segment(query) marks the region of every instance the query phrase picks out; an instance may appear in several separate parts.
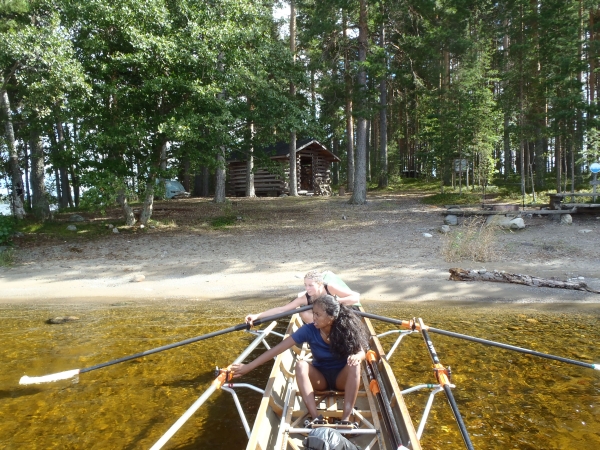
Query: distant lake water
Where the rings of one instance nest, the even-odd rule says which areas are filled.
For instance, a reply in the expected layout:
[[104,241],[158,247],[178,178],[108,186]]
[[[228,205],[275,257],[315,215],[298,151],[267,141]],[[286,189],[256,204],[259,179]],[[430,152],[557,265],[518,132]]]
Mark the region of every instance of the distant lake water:
[[0,214],[6,215],[10,215],[11,214],[10,205],[8,204],[4,204],[0,203]]

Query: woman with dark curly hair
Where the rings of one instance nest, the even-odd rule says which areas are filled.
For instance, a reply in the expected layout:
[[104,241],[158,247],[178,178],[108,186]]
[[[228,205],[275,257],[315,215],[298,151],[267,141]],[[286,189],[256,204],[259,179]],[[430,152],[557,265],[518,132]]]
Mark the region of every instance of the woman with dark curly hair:
[[348,307],[340,303],[329,294],[313,300],[313,322],[304,325],[289,337],[248,364],[235,364],[231,367],[235,377],[240,377],[296,344],[301,345],[306,341],[310,346],[313,359],[312,364],[305,361],[297,361],[295,370],[297,385],[310,415],[316,419],[318,415],[317,407],[314,397],[314,390],[321,391],[326,389],[345,391],[344,405],[341,422],[348,422],[357,397],[360,378],[360,364],[368,347],[368,335],[359,317]]

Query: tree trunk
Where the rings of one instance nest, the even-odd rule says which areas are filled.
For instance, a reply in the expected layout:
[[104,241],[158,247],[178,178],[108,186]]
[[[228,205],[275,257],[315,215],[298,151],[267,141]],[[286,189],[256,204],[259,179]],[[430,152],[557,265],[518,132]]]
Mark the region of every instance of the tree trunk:
[[8,94],[4,86],[4,82],[1,78],[2,88],[0,92],[1,113],[5,121],[4,125],[7,145],[8,147],[9,159],[8,163],[11,180],[12,189],[11,194],[11,199],[13,214],[17,219],[23,219],[26,214],[23,205],[23,199],[24,189],[15,138],[9,99]]
[[166,141],[161,145],[160,152],[160,163],[161,177],[165,176],[164,172],[166,172],[167,168],[167,141]]
[[358,45],[359,49],[358,53],[360,66],[357,77],[357,82],[362,106],[357,122],[356,166],[353,193],[349,203],[352,204],[361,205],[366,203],[367,188],[366,171],[367,143],[367,123],[364,105],[366,101],[366,83],[367,79],[364,64],[366,60],[367,48],[367,11],[366,0],[360,0],[359,30]]
[[344,76],[345,80],[345,92],[346,102],[345,106],[346,124],[346,136],[347,158],[347,186],[348,192],[352,190],[354,186],[355,167],[354,154],[354,132],[352,94],[352,79],[350,74],[349,47],[347,32],[347,18],[345,13],[343,13],[343,33],[345,45],[344,56],[344,68],[345,72]]
[[[512,155],[510,143],[510,129],[509,131],[510,119],[509,112],[505,110],[504,115],[503,143],[504,157],[504,179],[507,180],[512,171]],[[508,34],[504,34],[503,39],[504,71],[508,73],[509,69],[509,45],[510,43]],[[508,19],[504,19],[504,27],[508,26]]]
[[[63,160],[66,151],[65,144],[65,139],[63,127],[61,121],[57,120],[56,122],[59,152],[59,170],[61,189],[61,196],[59,206],[61,209],[66,207],[73,206],[73,202],[71,194],[71,190],[68,177],[68,173]],[[64,155],[60,155],[61,152]]]
[[31,183],[29,175],[30,171],[29,160],[28,142],[24,142],[23,147],[24,158],[25,170],[25,183],[24,188],[25,192],[25,196],[24,198],[28,209],[31,210],[32,206],[31,197],[31,193],[30,189]]
[[209,197],[209,176],[210,178],[209,170],[207,166],[203,166],[202,169],[202,179],[201,196],[204,197]]
[[[136,221],[134,213],[132,207],[128,203],[127,197],[126,193],[125,188],[119,190],[117,197],[117,201],[122,208],[124,216],[126,220],[126,225],[131,226],[135,225]],[[142,223],[146,224],[151,215],[152,206],[150,206],[150,214],[145,219]],[[144,212],[146,205],[146,201],[144,204]],[[142,221],[142,217],[140,217],[140,221]],[[152,193],[152,199],[153,197],[153,191]]]
[[225,203],[226,199],[226,167],[225,148],[222,146],[217,156],[217,164],[215,182],[215,190],[214,203]]
[[188,192],[192,192],[191,187],[190,164],[190,160],[189,155],[186,154],[183,158],[182,185],[183,183],[184,189]]
[[253,146],[254,128],[254,123],[250,122],[249,125],[249,149],[247,161],[246,172],[246,196],[251,198],[256,197],[255,191],[254,180],[254,150]]
[[519,274],[514,274],[495,271],[491,272],[489,271],[469,270],[458,268],[449,268],[450,276],[450,280],[455,281],[482,281],[497,282],[512,283],[530,286],[539,287],[559,288],[588,291],[594,293],[600,293],[600,292],[590,288],[583,282],[578,282],[563,281],[551,279],[547,279]]
[[504,160],[504,179],[507,180],[509,176],[512,172],[512,155],[510,143],[509,115],[509,113],[505,111],[504,118],[503,140]]
[[[339,184],[339,164],[340,163],[337,162],[333,163],[332,172],[332,184],[337,185]],[[332,138],[332,151],[334,155],[339,156],[339,142],[338,137],[334,134]]]
[[193,183],[193,189],[190,194],[194,197],[198,197],[202,196],[202,192],[201,188],[203,180],[202,179],[202,175],[200,174],[194,174]]
[[[155,183],[155,177],[151,176],[146,185],[145,198],[139,220],[145,227],[152,215],[153,210],[153,206]],[[136,222],[134,217],[132,225]],[[127,211],[122,204],[125,213]],[[125,199],[125,204],[127,204],[126,197]],[[126,219],[129,220],[129,219],[126,215]]]
[[71,165],[70,168],[71,182],[73,193],[73,202],[75,207],[79,206],[80,195],[79,182],[78,169],[77,165]]
[[[380,149],[380,165],[379,188],[388,188],[388,158],[387,135],[387,81],[385,75],[380,82],[380,115],[379,119]],[[382,26],[382,46],[385,44],[384,39],[384,30]],[[386,62],[385,61],[387,67],[387,60]]]
[[30,133],[31,165],[31,179],[32,197],[32,211],[37,220],[44,221],[50,217],[50,210],[44,180],[45,171],[44,168],[44,157],[43,146],[39,132],[32,129]]
[[292,131],[290,134],[289,153],[289,196],[298,196],[298,189],[297,166],[296,141],[296,132]]
[[[214,202],[218,204],[225,203],[226,199],[226,147],[221,146],[217,154],[217,165],[215,175],[215,191]],[[224,70],[222,61],[223,59],[223,54],[221,51],[218,56],[218,70],[222,73]],[[225,92],[223,91],[218,94],[218,98],[222,101],[225,97]]]
[[[298,196],[298,189],[296,145],[296,130],[292,130],[290,133],[289,152],[289,196]],[[295,64],[296,58],[296,17],[295,0],[290,0],[290,50],[293,60],[293,64]],[[296,95],[296,87],[293,82],[290,82],[290,96],[293,102]]]

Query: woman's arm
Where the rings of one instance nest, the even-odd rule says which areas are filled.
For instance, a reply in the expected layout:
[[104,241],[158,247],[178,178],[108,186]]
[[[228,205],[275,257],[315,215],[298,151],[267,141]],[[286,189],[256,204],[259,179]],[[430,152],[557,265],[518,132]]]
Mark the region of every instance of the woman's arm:
[[244,375],[288,349],[296,344],[291,335],[276,346],[267,351],[251,362],[247,364],[232,364],[230,369],[234,372],[233,377],[236,378]]
[[360,352],[357,353],[348,357],[347,362],[348,366],[352,366],[359,365],[365,358],[365,352],[361,348]]
[[360,294],[348,288],[339,287],[334,284],[328,284],[327,286],[330,293],[337,296],[339,303],[349,306],[359,303],[360,299]]
[[302,306],[306,306],[306,297],[300,296],[283,306],[279,307],[272,308],[266,311],[256,314],[250,314],[245,317],[245,321],[251,325],[252,325],[255,320],[277,314],[292,310]]

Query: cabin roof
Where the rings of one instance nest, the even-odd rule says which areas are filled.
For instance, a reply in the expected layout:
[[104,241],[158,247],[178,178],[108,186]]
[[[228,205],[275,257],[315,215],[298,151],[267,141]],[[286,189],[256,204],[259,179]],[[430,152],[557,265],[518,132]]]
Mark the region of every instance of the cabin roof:
[[[315,139],[307,138],[308,139],[297,140],[296,145],[296,152],[300,154],[311,150],[316,151],[325,159],[330,162],[341,162],[340,158],[327,149],[326,147]],[[281,141],[262,150],[274,159],[283,159],[289,157],[289,142],[285,142]],[[236,152],[228,162],[241,161],[246,161],[245,155]]]

